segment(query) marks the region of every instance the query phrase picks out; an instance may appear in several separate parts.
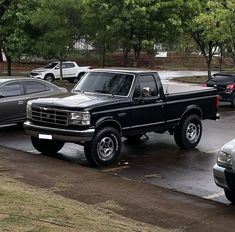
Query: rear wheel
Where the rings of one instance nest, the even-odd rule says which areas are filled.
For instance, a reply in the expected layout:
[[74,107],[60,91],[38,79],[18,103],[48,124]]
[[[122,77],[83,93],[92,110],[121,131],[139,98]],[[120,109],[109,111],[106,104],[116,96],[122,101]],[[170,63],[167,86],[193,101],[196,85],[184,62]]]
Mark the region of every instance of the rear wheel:
[[85,155],[90,164],[94,165],[95,166],[103,166],[111,164],[118,160],[119,156],[120,156],[121,144],[121,138],[119,133],[115,128],[111,127],[107,127],[100,129],[95,135],[92,141],[90,142],[86,142],[84,146],[84,149]]
[[226,198],[233,204],[235,204],[235,192],[233,192],[229,190],[224,190]]
[[186,117],[185,117],[176,130],[174,134],[174,137],[176,144],[182,148],[187,149],[196,147],[200,141],[202,133],[202,127],[201,120],[197,115],[193,114]]
[[47,74],[44,79],[45,80],[49,82],[54,82],[54,76],[51,74]]
[[31,140],[33,145],[36,150],[44,154],[55,154],[60,150],[61,150],[64,145],[64,142],[61,141],[51,140],[40,139],[35,137],[31,137]]

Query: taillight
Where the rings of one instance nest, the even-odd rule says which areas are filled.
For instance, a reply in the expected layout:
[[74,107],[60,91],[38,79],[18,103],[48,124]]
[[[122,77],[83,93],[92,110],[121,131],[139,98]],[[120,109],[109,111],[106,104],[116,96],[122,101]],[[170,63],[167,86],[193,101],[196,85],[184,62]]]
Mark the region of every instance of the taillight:
[[203,86],[201,87],[207,87],[207,84],[205,83],[201,85]]
[[227,85],[226,89],[233,90],[231,89],[235,89],[235,84],[230,84],[228,85]]
[[219,105],[220,99],[219,95],[217,95],[216,102],[216,108],[219,109]]

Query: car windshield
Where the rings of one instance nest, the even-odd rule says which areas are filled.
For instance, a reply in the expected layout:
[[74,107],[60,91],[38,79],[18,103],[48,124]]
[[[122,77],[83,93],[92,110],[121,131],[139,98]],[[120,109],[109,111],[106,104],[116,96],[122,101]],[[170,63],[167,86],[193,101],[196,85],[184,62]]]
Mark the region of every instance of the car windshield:
[[102,72],[92,72],[85,75],[75,88],[74,91],[81,92],[87,92],[96,93],[107,94],[123,96],[127,96],[130,90],[134,76],[129,74],[112,73]]
[[43,68],[47,69],[51,69],[55,67],[58,63],[54,62],[48,64]]
[[233,82],[235,78],[233,77],[235,76],[227,75],[214,75],[211,80],[217,82],[231,82],[232,81]]

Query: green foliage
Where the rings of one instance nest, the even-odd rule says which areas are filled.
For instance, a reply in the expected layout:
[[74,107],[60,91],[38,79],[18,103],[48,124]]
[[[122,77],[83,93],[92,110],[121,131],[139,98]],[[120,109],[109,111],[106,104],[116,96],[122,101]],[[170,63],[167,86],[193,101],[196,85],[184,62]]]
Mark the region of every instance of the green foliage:
[[61,60],[65,57],[66,53],[74,44],[80,37],[82,33],[81,32],[82,21],[81,20],[81,9],[79,1],[73,0],[52,0],[54,1],[41,0],[38,9],[32,17],[32,22],[34,34],[34,45],[36,49],[38,54],[46,58],[56,58]]
[[37,0],[23,0],[19,1],[15,1],[1,19],[0,30],[1,37],[0,38],[0,45],[4,50],[6,54],[9,59],[16,58],[20,58],[24,54],[31,50],[31,45],[30,35],[28,29],[30,23],[30,19],[32,12],[36,5]]

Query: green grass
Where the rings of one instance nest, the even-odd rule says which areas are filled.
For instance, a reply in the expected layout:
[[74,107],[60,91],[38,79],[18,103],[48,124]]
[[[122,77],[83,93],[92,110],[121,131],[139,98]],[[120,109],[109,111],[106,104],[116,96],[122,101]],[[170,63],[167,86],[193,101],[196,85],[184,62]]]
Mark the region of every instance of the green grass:
[[114,231],[144,231],[171,231],[123,217],[112,211],[114,210],[125,210],[113,201],[104,202],[96,205],[91,205],[68,199],[54,193],[52,189],[50,190],[31,187],[18,181],[8,177],[0,176],[0,231],[9,231],[13,232],[18,231],[38,232],[83,231],[109,232]]

